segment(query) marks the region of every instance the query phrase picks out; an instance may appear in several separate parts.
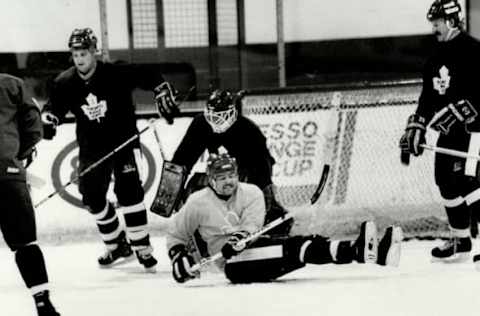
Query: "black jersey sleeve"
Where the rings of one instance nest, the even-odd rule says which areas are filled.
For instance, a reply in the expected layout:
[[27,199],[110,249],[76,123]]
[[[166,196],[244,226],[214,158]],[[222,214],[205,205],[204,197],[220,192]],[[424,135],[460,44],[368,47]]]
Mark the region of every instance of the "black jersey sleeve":
[[211,136],[211,132],[202,114],[199,114],[193,119],[175,152],[172,159],[173,163],[185,166],[188,174],[190,172],[194,165],[207,147],[207,139]]
[[15,89],[17,93],[18,111],[18,116],[17,116],[20,139],[20,146],[18,156],[19,159],[24,159],[29,155],[32,149],[42,138],[42,126],[40,116],[40,110],[32,101],[31,96],[25,88],[23,82],[19,80],[17,83],[18,87]]
[[422,77],[422,88],[420,96],[418,101],[418,105],[415,113],[424,118],[428,124],[435,114],[435,106],[434,101],[435,103],[433,92],[433,83],[430,76],[429,71],[431,67],[430,63],[427,61],[424,66]]

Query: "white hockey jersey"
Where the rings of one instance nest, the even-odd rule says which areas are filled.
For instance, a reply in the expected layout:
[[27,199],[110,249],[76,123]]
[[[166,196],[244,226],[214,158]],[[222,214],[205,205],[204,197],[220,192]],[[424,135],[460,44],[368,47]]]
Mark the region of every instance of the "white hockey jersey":
[[197,229],[202,238],[207,244],[209,254],[213,255],[219,252],[230,236],[231,233],[241,230],[252,233],[258,230],[263,226],[265,215],[265,204],[262,191],[255,185],[240,182],[237,190],[227,201],[221,200],[209,186],[190,195],[185,204],[173,218],[167,234],[167,250],[178,244],[182,244],[187,245]]

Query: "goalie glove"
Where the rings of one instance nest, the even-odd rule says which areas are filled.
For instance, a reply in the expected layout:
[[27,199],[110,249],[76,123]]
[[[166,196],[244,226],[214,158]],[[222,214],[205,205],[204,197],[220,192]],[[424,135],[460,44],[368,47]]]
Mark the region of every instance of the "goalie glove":
[[430,125],[434,130],[446,135],[449,133],[451,127],[457,122],[465,124],[469,124],[475,121],[475,119],[478,115],[478,113],[471,103],[467,100],[461,100],[456,103],[447,105],[443,108],[437,113],[435,115],[431,121]]
[[183,283],[191,279],[193,279],[199,276],[199,272],[192,272],[191,269],[195,262],[192,256],[188,252],[184,244],[179,244],[172,247],[168,252],[168,254],[172,262],[172,274],[175,280],[179,283]]
[[423,152],[423,148],[421,145],[426,143],[425,135],[426,133],[426,122],[425,118],[417,114],[411,114],[408,119],[407,124],[404,135],[402,136],[403,140],[400,141],[401,149],[404,148],[403,153],[405,154],[407,148],[409,153],[415,156],[420,156]]
[[156,106],[160,116],[164,117],[168,124],[173,124],[173,119],[179,112],[178,106],[175,100],[174,90],[171,85],[167,82],[163,82],[154,89],[154,98]]
[[243,251],[246,247],[246,243],[244,242],[239,242],[242,240],[248,237],[249,233],[245,231],[237,231],[231,235],[226,244],[222,247],[221,252],[223,256],[225,259],[229,259]]
[[43,127],[43,138],[47,140],[52,140],[53,138],[56,134],[56,129],[59,123],[59,119],[53,114],[50,112],[43,112],[41,115],[41,119]]

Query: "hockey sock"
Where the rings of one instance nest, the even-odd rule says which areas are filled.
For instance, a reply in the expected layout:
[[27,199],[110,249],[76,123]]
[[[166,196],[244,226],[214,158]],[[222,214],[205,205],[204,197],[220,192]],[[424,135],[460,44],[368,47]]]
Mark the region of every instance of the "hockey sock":
[[33,295],[46,289],[48,282],[48,278],[43,255],[38,245],[34,244],[32,244],[19,248],[15,253],[15,260],[21,275],[26,285],[32,292]]
[[331,242],[328,239],[321,236],[317,236],[315,235],[304,243],[300,249],[300,253],[304,252],[303,258],[303,262],[307,263],[318,264],[323,264],[330,263],[334,261],[330,250],[330,246]]
[[118,238],[121,233],[120,224],[115,209],[112,204],[107,202],[106,206],[101,211],[97,212],[92,212],[96,220],[96,223],[102,239],[106,245],[110,249],[114,249],[118,241]]
[[145,206],[143,202],[132,205],[123,207],[123,214],[125,221],[127,236],[131,244],[133,249],[140,249],[150,245],[149,236],[147,229],[147,212]]
[[455,231],[459,233],[458,237],[467,237],[471,234],[469,233],[470,225],[470,210],[465,202],[461,202],[463,203],[453,206],[445,206],[449,224]]

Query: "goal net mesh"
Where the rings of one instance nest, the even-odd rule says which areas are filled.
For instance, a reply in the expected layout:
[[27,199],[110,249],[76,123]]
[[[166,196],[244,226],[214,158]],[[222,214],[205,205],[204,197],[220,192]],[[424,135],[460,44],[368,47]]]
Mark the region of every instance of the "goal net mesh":
[[[318,233],[333,236],[351,235],[357,233],[360,222],[375,219],[380,230],[391,224],[401,225],[406,237],[446,237],[449,232],[439,193],[434,181],[433,170],[433,152],[425,151],[421,157],[412,157],[409,167],[400,164],[399,140],[404,130],[407,118],[415,109],[421,88],[420,81],[386,82],[374,84],[357,84],[348,86],[302,90],[287,90],[247,95],[243,100],[242,108],[243,114],[255,121],[266,135],[269,149],[276,161],[274,168],[274,181],[277,199],[288,209],[306,208],[318,182],[324,163],[329,163],[332,168],[320,202],[311,207],[314,211],[308,226],[301,229],[300,233]],[[434,143],[436,135],[430,129],[427,135],[427,142]]]

